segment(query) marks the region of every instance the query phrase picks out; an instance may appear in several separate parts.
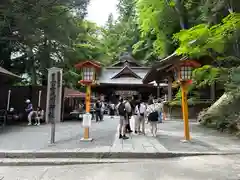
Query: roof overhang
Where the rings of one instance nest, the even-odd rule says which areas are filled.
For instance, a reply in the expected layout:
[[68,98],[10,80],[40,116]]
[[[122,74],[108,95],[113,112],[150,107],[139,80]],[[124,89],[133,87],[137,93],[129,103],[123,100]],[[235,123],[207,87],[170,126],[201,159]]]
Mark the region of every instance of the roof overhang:
[[16,78],[20,78],[21,80],[21,77],[5,69],[1,67],[0,68],[0,75],[11,77]]
[[167,71],[172,65],[180,61],[181,61],[182,58],[175,53],[174,53],[169,56],[163,59],[157,63],[154,64],[148,72],[143,79],[143,83],[146,84],[147,84],[153,81],[156,81],[156,83],[159,83],[165,80],[167,78],[165,77],[171,76],[171,77],[173,76],[171,72]]
[[[179,56],[175,53],[172,54],[164,59],[163,59],[157,63],[154,64],[143,79],[143,83],[146,84],[151,83],[149,82],[155,81],[158,83],[162,82],[163,81],[169,77],[173,78],[173,73],[170,71],[168,70],[174,65],[176,65],[180,63],[185,60],[189,60],[190,59],[186,56]],[[213,57],[209,56],[203,56],[197,59],[197,61],[201,63],[201,65],[211,64],[214,60]]]
[[1,83],[5,83],[17,80],[20,80],[23,79],[19,76],[1,67],[0,68],[0,81]]

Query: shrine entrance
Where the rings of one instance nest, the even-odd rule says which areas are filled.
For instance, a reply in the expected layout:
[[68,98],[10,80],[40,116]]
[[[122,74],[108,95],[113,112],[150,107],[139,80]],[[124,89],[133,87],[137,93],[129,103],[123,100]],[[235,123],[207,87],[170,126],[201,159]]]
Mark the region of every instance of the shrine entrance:
[[135,60],[132,56],[127,53],[125,53],[119,57],[119,61],[107,67],[101,69],[101,73],[97,77],[97,84],[92,90],[98,94],[102,94],[105,96],[105,100],[108,101],[117,102],[120,96],[129,96],[137,98],[142,97],[142,99],[147,101],[150,95],[157,97],[159,95],[163,97],[167,88],[167,83],[166,87],[162,87],[158,88],[154,83],[147,84],[143,84],[142,80],[146,75],[151,68],[144,66]]

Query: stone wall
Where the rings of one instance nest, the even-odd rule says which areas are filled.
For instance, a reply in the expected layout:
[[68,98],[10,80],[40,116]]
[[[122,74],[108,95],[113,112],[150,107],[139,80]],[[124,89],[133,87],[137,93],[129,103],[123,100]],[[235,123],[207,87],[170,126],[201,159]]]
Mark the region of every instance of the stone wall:
[[[165,106],[164,110],[165,110],[166,113],[170,114],[171,118],[174,119],[174,118],[177,119],[182,119],[182,108],[183,107],[175,105],[177,106]],[[210,106],[209,104],[197,104],[199,105],[190,106],[188,107],[189,113],[189,119],[197,119],[198,113],[204,109]]]

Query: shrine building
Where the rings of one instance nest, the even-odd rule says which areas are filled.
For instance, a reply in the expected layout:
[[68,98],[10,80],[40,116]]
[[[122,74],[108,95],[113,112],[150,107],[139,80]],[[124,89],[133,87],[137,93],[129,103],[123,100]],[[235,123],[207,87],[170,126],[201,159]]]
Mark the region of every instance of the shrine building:
[[102,67],[100,74],[96,77],[97,85],[93,87],[93,91],[97,94],[100,95],[100,94],[104,95],[105,100],[115,102],[119,99],[119,96],[134,96],[135,98],[142,97],[143,100],[147,100],[150,95],[157,97],[163,97],[167,88],[167,84],[161,82],[157,83],[143,84],[143,79],[146,75],[150,69],[150,67],[143,66],[138,62],[130,55],[127,53],[125,53],[121,56],[120,56],[118,61],[111,65],[107,67]]

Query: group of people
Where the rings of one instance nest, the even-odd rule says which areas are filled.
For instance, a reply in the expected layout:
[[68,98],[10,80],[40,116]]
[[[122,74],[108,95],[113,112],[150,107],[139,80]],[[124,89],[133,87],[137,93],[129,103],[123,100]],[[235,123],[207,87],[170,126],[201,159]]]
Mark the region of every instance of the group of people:
[[40,125],[41,120],[45,119],[44,118],[44,110],[41,109],[41,107],[37,107],[36,111],[35,109],[34,111],[33,106],[30,100],[28,98],[26,101],[27,106],[25,110],[27,114],[28,121],[28,125],[32,125],[32,120],[35,119],[35,124],[33,125]]
[[132,117],[135,122],[135,129],[134,129],[136,134],[145,134],[145,122],[146,120],[150,124],[151,128],[151,132],[154,137],[156,137],[157,133],[157,126],[160,116],[160,115],[163,111],[163,104],[159,101],[161,100],[155,101],[152,99],[149,100],[147,104],[145,103],[141,100],[137,101],[135,104],[131,103],[129,99],[127,98],[120,98],[119,101],[118,105],[116,107],[119,117],[120,115],[119,130],[119,138],[122,139],[128,139],[127,135],[125,134],[133,132],[130,126],[130,120]]

